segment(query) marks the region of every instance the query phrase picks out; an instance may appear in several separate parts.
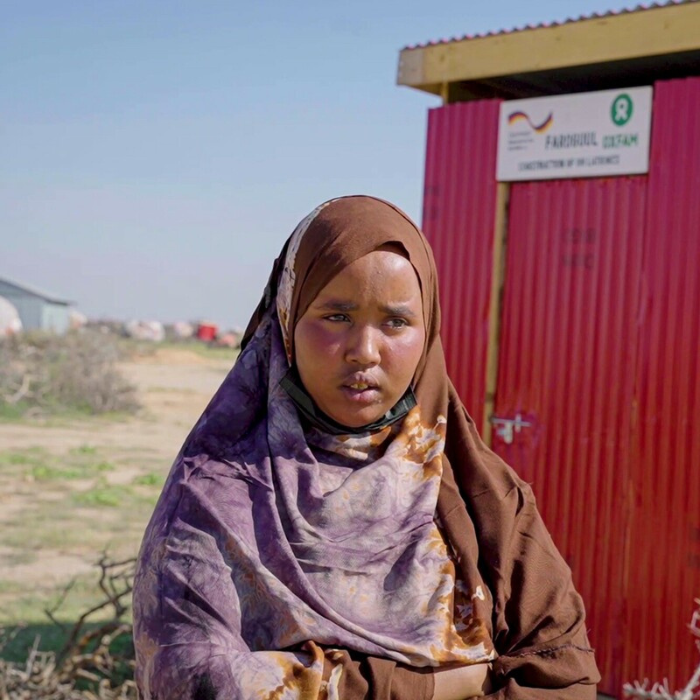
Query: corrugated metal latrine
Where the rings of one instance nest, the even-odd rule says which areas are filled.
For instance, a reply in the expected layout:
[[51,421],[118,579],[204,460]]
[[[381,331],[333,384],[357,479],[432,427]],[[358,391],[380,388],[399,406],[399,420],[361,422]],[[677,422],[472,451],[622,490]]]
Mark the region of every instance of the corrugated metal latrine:
[[[658,83],[655,88],[650,175],[512,184],[510,193],[508,236],[499,343],[495,417],[521,420],[511,435],[494,433],[494,448],[533,485],[544,519],[568,562],[587,605],[590,634],[604,678],[600,690],[620,698],[625,680],[668,677],[672,688],[684,685],[699,659],[687,627],[700,586],[700,392],[700,88],[700,79]],[[443,332],[449,372],[478,425],[483,413],[496,185],[494,161],[498,102],[454,104],[430,112],[424,222],[438,261],[444,315]]]
[[423,216],[423,229],[433,248],[439,275],[444,327],[442,338],[452,380],[465,405],[478,425],[482,425],[488,331],[493,242],[497,184],[495,180],[498,110],[499,101],[491,100],[450,105],[431,110],[429,114]]

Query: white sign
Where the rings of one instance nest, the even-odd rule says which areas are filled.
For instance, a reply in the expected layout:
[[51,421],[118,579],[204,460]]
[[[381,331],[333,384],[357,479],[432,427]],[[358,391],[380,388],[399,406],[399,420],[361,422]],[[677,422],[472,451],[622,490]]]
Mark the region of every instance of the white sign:
[[652,87],[641,87],[501,102],[500,108],[497,169],[497,181],[536,180],[648,173],[652,98]]

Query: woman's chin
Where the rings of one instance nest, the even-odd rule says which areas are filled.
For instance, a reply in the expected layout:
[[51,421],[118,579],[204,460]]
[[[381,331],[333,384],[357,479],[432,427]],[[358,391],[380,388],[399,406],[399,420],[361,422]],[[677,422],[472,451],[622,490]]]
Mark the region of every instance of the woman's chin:
[[337,423],[355,429],[372,423],[383,417],[388,409],[385,408],[386,400],[381,390],[375,389],[356,390],[349,387],[343,387],[340,393],[334,396],[334,401],[329,401],[324,404],[320,401],[318,404],[322,411]]
[[383,417],[386,412],[375,406],[358,409],[337,411],[330,412],[326,411],[327,415],[340,425],[355,429],[371,424]]

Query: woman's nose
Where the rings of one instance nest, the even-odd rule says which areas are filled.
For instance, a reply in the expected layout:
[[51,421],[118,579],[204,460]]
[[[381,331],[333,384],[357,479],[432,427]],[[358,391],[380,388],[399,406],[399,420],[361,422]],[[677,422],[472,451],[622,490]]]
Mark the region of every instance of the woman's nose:
[[346,349],[346,360],[351,363],[366,366],[371,366],[379,364],[381,358],[379,346],[381,340],[377,337],[379,332],[375,329],[369,326],[365,326],[354,329],[350,335]]

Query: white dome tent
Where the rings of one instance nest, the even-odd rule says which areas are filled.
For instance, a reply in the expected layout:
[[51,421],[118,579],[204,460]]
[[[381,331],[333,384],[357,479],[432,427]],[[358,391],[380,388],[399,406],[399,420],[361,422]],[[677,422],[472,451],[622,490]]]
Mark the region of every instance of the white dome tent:
[[0,338],[7,337],[22,331],[22,324],[18,311],[14,305],[4,297],[0,296]]

